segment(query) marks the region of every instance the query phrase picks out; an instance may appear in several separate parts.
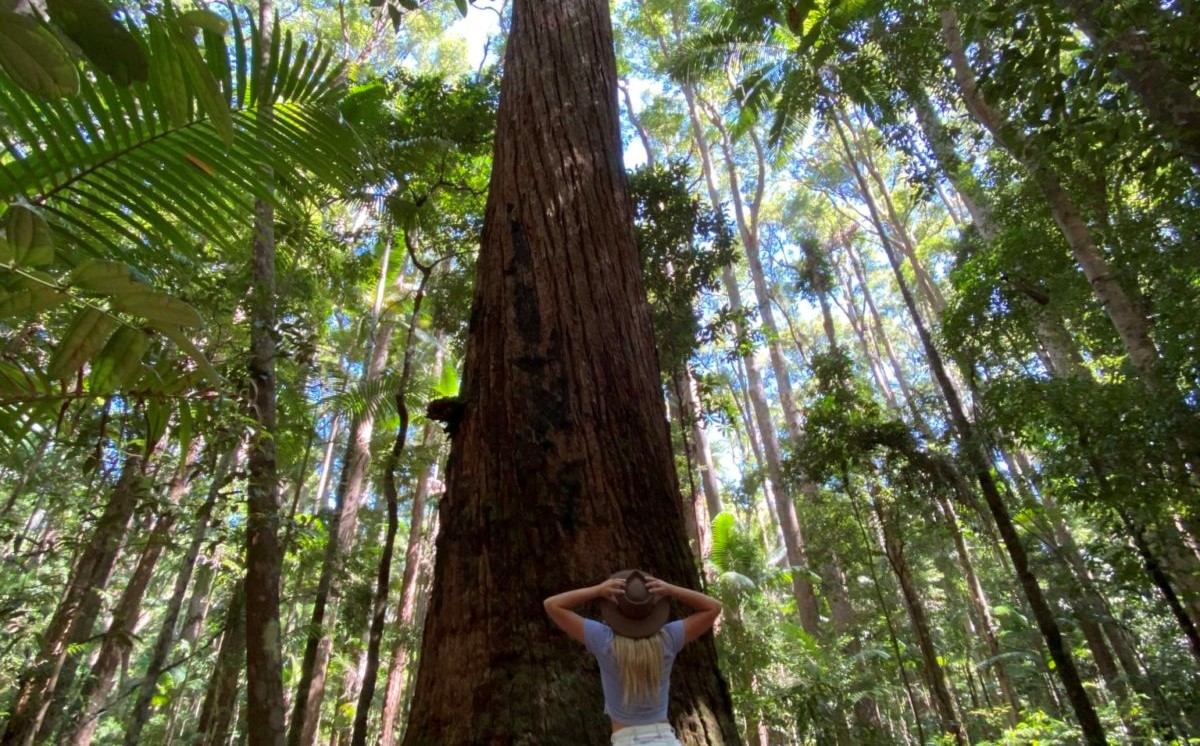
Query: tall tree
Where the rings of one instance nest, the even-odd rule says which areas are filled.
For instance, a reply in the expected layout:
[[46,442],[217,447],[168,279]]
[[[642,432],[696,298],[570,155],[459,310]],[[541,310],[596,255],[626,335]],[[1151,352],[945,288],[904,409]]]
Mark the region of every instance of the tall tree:
[[[405,744],[504,743],[519,737],[543,742],[604,743],[609,737],[594,676],[581,665],[586,652],[547,623],[539,602],[552,592],[634,565],[694,588],[698,577],[687,545],[644,287],[641,283],[630,201],[621,162],[615,65],[608,5],[597,0],[517,0],[506,50],[494,159],[460,399],[440,413],[453,431],[431,601]],[[685,744],[736,743],[730,706],[710,642],[703,641],[679,661],[672,688],[673,718]],[[472,681],[470,696],[463,696],[462,681]]]

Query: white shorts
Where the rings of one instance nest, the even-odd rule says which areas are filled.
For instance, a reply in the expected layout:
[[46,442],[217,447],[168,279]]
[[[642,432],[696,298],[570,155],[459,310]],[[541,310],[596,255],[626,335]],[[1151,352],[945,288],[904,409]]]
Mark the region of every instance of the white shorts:
[[630,726],[613,733],[611,740],[612,746],[681,746],[671,726],[665,723],[657,723],[648,725]]

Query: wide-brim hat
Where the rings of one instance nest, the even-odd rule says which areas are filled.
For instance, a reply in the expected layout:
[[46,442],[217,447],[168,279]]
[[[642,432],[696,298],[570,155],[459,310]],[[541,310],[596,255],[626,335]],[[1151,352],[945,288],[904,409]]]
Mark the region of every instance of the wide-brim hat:
[[650,593],[646,585],[646,576],[638,570],[624,570],[612,574],[609,578],[620,578],[626,580],[625,592],[614,602],[606,598],[600,600],[600,610],[602,618],[615,633],[622,636],[635,639],[650,637],[659,631],[668,620],[670,610],[667,598],[657,598]]

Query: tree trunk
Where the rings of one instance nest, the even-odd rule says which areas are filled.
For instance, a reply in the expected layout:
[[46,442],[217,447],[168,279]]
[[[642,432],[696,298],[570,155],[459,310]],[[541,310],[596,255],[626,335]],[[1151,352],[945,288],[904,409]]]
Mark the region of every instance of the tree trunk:
[[926,683],[930,691],[943,733],[950,735],[956,744],[967,744],[966,731],[959,717],[946,680],[945,674],[934,646],[925,608],[904,554],[904,545],[895,516],[887,512],[876,497],[872,504],[882,528],[887,559],[899,583],[922,660]]
[[102,596],[115,566],[119,550],[140,497],[142,480],[148,455],[153,446],[148,444],[143,451],[127,455],[117,484],[86,545],[80,548],[67,587],[41,639],[37,657],[18,683],[1,743],[5,746],[26,746],[33,742],[56,690],[60,674],[68,658],[70,646],[90,638],[102,604]]
[[[954,11],[947,10],[942,13],[943,33],[958,84],[968,111],[1025,169],[1046,200],[1049,208],[1075,258],[1091,285],[1093,293],[1107,313],[1134,367],[1148,392],[1153,396],[1167,399],[1174,416],[1179,417],[1179,391],[1159,370],[1159,354],[1150,335],[1150,323],[1118,279],[1108,261],[1101,252],[1079,209],[1062,183],[1060,175],[1023,136],[1018,129],[1008,126],[1004,119],[989,103],[978,88],[974,74],[969,65]],[[1200,446],[1191,440],[1186,427],[1177,427],[1180,442],[1193,466],[1200,458]]]
[[[1158,54],[1149,35],[1133,28],[1118,28],[1114,18],[1119,12],[1112,4],[1091,0],[1060,0],[1059,4],[1070,10],[1077,25],[1104,56],[1111,57],[1118,75],[1141,101],[1147,115],[1161,137],[1189,161],[1193,169],[1200,171],[1200,103],[1190,81],[1180,79],[1171,65]],[[1158,9],[1152,7],[1148,12],[1159,14]]]
[[[369,406],[352,417],[329,530],[321,572],[316,592],[299,682],[296,690],[288,740],[289,746],[312,746],[316,742],[325,690],[327,668],[333,649],[331,630],[332,619],[326,620],[327,611],[340,599],[344,572],[344,557],[353,547],[358,527],[358,514],[371,457],[375,407]],[[378,381],[387,364],[394,327],[391,321],[377,322],[368,346],[363,379],[364,388]]]
[[[393,647],[381,713],[381,725],[379,746],[394,746],[396,741],[396,727],[407,672],[408,654],[417,635],[413,625],[417,584],[417,574],[421,565],[424,542],[423,533],[425,521],[425,503],[430,493],[431,482],[437,477],[437,462],[433,461],[422,473],[413,494],[409,523],[409,532],[396,616],[396,642]],[[431,421],[424,426],[421,447],[432,447],[435,434],[435,424]]]
[[[607,743],[611,728],[601,713],[600,693],[581,647],[552,627],[540,602],[553,592],[602,579],[619,568],[637,566],[672,581],[696,588],[698,577],[686,541],[658,370],[621,157],[609,4],[595,0],[515,0],[504,68],[494,161],[467,348],[461,405],[450,419],[454,429],[430,607],[405,744]],[[673,718],[684,744],[737,743],[728,692],[717,672],[714,645],[706,638],[679,658],[672,688]]]
[[247,625],[244,588],[234,588],[225,616],[225,627],[216,661],[209,682],[201,709],[197,730],[199,741],[204,746],[226,746],[229,742],[229,732],[237,705],[237,697],[242,660],[246,652],[246,635]]
[[[245,599],[245,633],[248,733],[250,746],[282,746],[285,739],[285,710],[282,677],[282,633],[279,614],[282,559],[279,530],[280,514],[276,435],[276,309],[274,211],[271,203],[262,199],[255,202],[250,309],[250,357],[247,369],[252,388],[248,395],[254,422],[248,455]],[[269,70],[272,48],[271,38],[275,24],[273,0],[258,0],[258,62],[261,70]],[[267,126],[273,119],[271,76],[263,73],[258,81],[257,116]]]
[[[242,447],[240,443],[228,451],[222,458],[213,475],[206,499],[197,513],[193,524],[190,543],[181,561],[172,594],[168,602],[143,680],[139,686],[137,699],[129,716],[124,738],[124,746],[136,746],[140,741],[140,734],[150,715],[150,709],[158,680],[175,641],[175,629],[200,551],[207,535],[213,512],[222,489],[227,485],[232,471]],[[203,590],[198,579],[196,591]]]
[[[149,536],[141,556],[123,590],[89,676],[83,683],[79,704],[72,708],[72,720],[65,726],[59,742],[82,746],[89,744],[99,723],[99,717],[107,696],[112,689],[117,668],[127,659],[133,644],[135,628],[142,610],[142,601],[162,553],[171,540],[171,533],[176,523],[178,507],[187,492],[202,442],[195,438],[182,458],[172,479],[166,495],[167,506]],[[43,730],[47,737],[54,731],[48,720]]]
[[1087,743],[1091,745],[1108,743],[1104,729],[1087,693],[1072,656],[1052,611],[1030,566],[1026,551],[993,477],[991,465],[965,412],[929,331],[926,327],[902,270],[899,258],[887,237],[867,182],[860,170],[836,113],[831,121],[843,147],[847,165],[857,181],[872,218],[880,232],[881,241],[903,299],[915,326],[935,381],[943,394],[956,438],[975,474],[987,504],[1013,564],[1014,569],[1062,681]]
[[960,527],[957,513],[951,501],[939,493],[937,497],[939,507],[951,534],[968,589],[972,605],[990,657],[994,659],[990,667],[994,674],[1002,695],[1011,710],[1011,719],[1014,724],[1019,721],[1022,708],[1005,665],[999,658],[1002,652],[996,630],[998,626],[992,613],[990,603],[974,569],[970,550]]

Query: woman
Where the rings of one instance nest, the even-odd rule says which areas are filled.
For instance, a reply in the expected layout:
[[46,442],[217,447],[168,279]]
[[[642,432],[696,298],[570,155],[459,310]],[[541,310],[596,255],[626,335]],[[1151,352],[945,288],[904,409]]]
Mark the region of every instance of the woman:
[[[606,712],[612,723],[612,744],[679,746],[667,719],[670,674],[676,655],[682,647],[711,629],[722,608],[720,602],[704,594],[667,583],[633,569],[614,574],[601,584],[552,596],[544,601],[545,610],[557,626],[586,647],[596,657],[600,667]],[[582,617],[570,609],[597,598],[604,623]],[[671,597],[691,607],[696,611],[683,619],[667,623]]]

